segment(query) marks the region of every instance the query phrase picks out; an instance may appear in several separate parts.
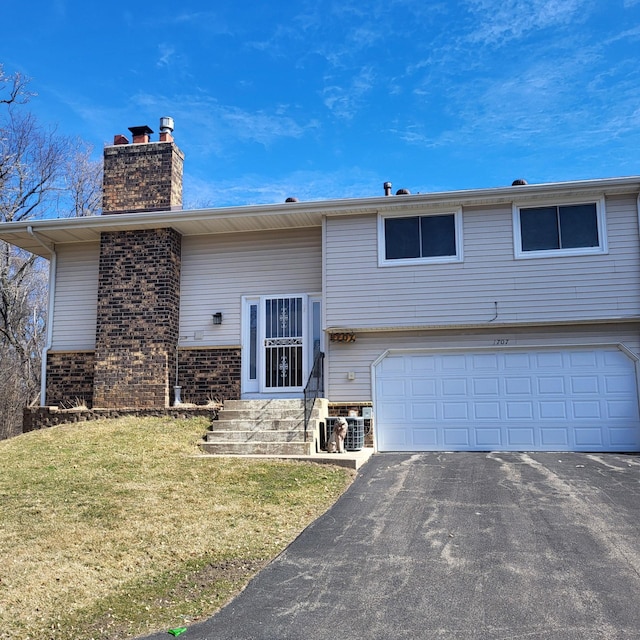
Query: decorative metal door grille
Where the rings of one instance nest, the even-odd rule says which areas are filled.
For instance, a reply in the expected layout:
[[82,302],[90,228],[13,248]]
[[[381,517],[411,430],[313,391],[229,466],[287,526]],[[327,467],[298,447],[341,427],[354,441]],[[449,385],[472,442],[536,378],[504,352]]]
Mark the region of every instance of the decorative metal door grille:
[[303,300],[299,297],[291,298],[273,298],[265,300],[265,387],[270,388],[280,388],[301,387],[303,383],[303,351],[304,345],[303,326]]

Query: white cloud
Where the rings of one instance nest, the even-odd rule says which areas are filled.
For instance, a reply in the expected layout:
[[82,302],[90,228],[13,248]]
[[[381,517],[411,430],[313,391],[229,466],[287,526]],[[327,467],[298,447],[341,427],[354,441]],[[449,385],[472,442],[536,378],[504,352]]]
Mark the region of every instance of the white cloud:
[[217,179],[212,182],[210,178],[200,178],[185,174],[185,194],[191,194],[184,206],[193,208],[283,203],[288,197],[296,197],[301,201],[310,201],[382,195],[382,182],[379,177],[358,167],[350,167],[344,170],[297,171],[279,178],[266,178],[261,174],[248,174],[237,176],[232,179]]
[[571,24],[584,18],[584,8],[590,4],[590,0],[467,0],[468,8],[477,21],[477,25],[469,34],[468,39],[472,42],[482,43],[496,46],[501,45],[511,40],[520,38],[529,32],[540,29]]
[[[338,83],[332,84],[327,84],[323,90],[323,100],[325,105],[336,117],[347,120],[352,119],[361,108],[365,95],[371,91],[375,83],[375,74],[372,67],[363,67],[356,75],[349,79],[347,85]],[[330,83],[333,78],[330,77],[325,80]]]
[[158,46],[160,54],[160,56],[156,64],[159,67],[168,67],[170,63],[176,52],[175,47],[163,43]]
[[251,111],[230,105],[223,105],[206,95],[180,95],[168,96],[139,93],[134,97],[134,105],[137,112],[143,111],[156,114],[161,113],[172,115],[176,122],[176,127],[181,127],[192,139],[192,143],[203,153],[223,154],[226,148],[230,153],[239,142],[255,142],[266,147],[282,139],[301,138],[307,131],[317,129],[318,123],[313,118],[302,122],[288,114],[285,105],[277,105],[273,113],[266,110]]

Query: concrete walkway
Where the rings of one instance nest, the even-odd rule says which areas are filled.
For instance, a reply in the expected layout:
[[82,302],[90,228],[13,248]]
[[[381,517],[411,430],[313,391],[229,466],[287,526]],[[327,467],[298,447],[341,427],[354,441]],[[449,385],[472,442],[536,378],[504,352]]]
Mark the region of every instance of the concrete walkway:
[[[428,454],[377,454],[362,468],[351,487],[328,512],[306,529],[285,551],[252,580],[245,590],[210,620],[188,627],[181,640],[403,640],[430,639],[463,640],[579,640],[640,638],[640,457],[633,455],[557,453],[436,453]],[[165,631],[147,638],[157,640],[171,637]]]
[[371,457],[375,453],[373,448],[366,447],[358,451],[347,451],[341,454],[321,452],[308,455],[281,455],[251,454],[204,454],[200,457],[231,457],[235,458],[240,457],[262,459],[269,458],[274,459],[293,460],[323,464],[330,464],[352,469],[356,470],[363,466]]

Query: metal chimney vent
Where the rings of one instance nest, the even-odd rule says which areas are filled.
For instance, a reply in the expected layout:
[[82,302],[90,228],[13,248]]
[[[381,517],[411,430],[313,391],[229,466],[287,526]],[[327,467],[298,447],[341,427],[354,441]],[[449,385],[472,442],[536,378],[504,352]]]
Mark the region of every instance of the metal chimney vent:
[[174,129],[174,121],[172,117],[160,117],[160,133],[172,133]]

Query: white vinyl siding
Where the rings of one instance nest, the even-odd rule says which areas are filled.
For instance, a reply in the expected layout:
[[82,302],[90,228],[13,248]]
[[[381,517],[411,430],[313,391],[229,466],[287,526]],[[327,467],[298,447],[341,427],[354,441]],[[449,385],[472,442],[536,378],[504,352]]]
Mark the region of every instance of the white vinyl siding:
[[[568,327],[483,329],[459,331],[446,331],[359,333],[354,343],[330,343],[328,347],[328,363],[327,386],[330,399],[336,402],[372,401],[371,374],[371,364],[388,349],[442,349],[509,348],[563,346],[578,346],[604,344],[623,344],[634,353],[640,354],[640,334],[637,324],[581,325]],[[356,375],[352,381],[348,376],[350,371]]]
[[57,247],[57,270],[55,278],[54,310],[52,340],[52,350],[60,351],[71,350],[90,350],[95,348],[99,259],[99,243],[63,245]]
[[[183,237],[182,252],[180,322],[180,346],[228,346],[241,344],[241,296],[284,295],[299,293],[318,293],[322,290],[321,227],[292,230]],[[213,326],[212,313],[222,312],[222,325]]]
[[537,258],[533,260],[517,260],[514,256],[512,207],[509,203],[496,207],[465,207],[463,211],[464,246],[464,263],[399,265],[391,269],[378,267],[377,215],[327,218],[326,278],[326,310],[327,326],[344,328],[403,327],[500,322],[520,323],[637,317],[640,313],[640,254],[636,200],[634,195],[607,198],[606,205],[608,242],[608,254]]

